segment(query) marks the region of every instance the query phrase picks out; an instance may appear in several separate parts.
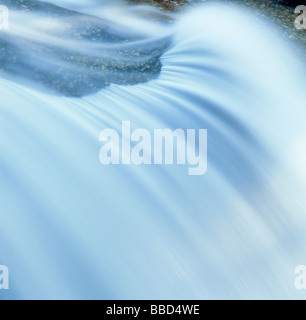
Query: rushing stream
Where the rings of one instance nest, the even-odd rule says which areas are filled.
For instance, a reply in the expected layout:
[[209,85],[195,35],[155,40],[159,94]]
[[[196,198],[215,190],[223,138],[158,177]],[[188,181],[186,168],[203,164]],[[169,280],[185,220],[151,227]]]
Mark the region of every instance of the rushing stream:
[[[10,29],[0,31],[0,262],[10,269],[10,291],[0,291],[0,298],[153,299],[254,298],[305,298],[305,291],[298,291],[294,285],[296,266],[306,264],[306,168],[306,118],[305,64],[296,52],[295,44],[284,39],[274,26],[239,9],[222,5],[202,5],[175,17],[159,13],[151,8],[131,7],[121,1],[0,1],[10,10]],[[208,172],[202,176],[188,176],[186,167],[178,165],[123,165],[103,166],[99,161],[99,133],[107,127],[120,131],[122,120],[130,121],[133,128],[208,129]]]

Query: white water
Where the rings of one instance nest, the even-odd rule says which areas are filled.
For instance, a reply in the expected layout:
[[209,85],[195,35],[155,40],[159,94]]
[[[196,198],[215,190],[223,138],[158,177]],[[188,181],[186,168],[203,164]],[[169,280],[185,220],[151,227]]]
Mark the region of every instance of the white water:
[[[204,6],[183,15],[173,27],[155,26],[173,34],[172,46],[162,55],[162,71],[158,79],[131,86],[111,85],[94,94],[80,98],[63,97],[48,93],[26,80],[0,79],[0,263],[10,268],[10,291],[0,294],[0,298],[91,298],[120,299],[305,298],[305,293],[294,288],[294,267],[306,263],[305,246],[306,225],[305,208],[306,157],[305,138],[305,68],[291,43],[287,43],[271,30],[275,28],[242,11],[224,6]],[[120,130],[121,120],[130,120],[133,128],[184,128],[208,128],[208,171],[205,176],[190,177],[185,166],[102,166],[99,162],[99,132],[107,127]],[[138,30],[149,30],[150,37],[158,37],[161,29],[153,29],[145,22],[127,20],[125,10],[112,17],[119,22],[138,24]],[[77,2],[69,1],[75,10]]]

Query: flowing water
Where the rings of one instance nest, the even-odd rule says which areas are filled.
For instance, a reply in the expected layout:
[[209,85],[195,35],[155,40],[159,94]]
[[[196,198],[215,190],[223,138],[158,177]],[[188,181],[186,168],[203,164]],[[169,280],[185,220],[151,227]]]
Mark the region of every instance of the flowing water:
[[[238,8],[205,4],[175,17],[159,13],[150,8],[131,7],[122,1],[75,1],[1,1],[10,9],[10,30],[0,30],[0,260],[10,271],[10,291],[0,291],[0,298],[154,299],[255,298],[305,298],[305,292],[294,288],[295,266],[306,264],[305,165],[306,156],[305,101],[305,64],[298,55],[294,44],[283,39],[276,27]],[[131,121],[132,128],[208,129],[208,172],[203,176],[188,176],[186,167],[177,165],[138,166],[134,165],[104,166],[99,162],[99,133],[107,127],[120,131],[122,120]]]

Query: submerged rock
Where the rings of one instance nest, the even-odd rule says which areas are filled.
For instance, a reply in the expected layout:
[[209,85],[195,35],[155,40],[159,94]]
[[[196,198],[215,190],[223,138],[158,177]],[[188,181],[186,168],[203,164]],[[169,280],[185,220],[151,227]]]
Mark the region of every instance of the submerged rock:
[[169,39],[163,35],[158,39],[152,39],[137,32],[124,30],[124,33],[113,27],[109,21],[92,16],[65,9],[54,5],[38,1],[26,0],[7,0],[1,2],[10,9],[10,29],[0,33],[0,76],[12,80],[37,85],[55,93],[70,96],[81,96],[91,94],[112,83],[116,84],[129,85],[148,81],[157,77],[161,68],[160,57],[169,45]]

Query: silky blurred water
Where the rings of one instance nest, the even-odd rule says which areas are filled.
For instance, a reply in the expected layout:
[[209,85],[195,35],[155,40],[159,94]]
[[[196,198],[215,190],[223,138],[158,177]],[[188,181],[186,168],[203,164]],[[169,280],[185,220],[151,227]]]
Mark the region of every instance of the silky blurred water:
[[[295,267],[306,263],[305,168],[306,153],[305,104],[305,65],[296,52],[294,44],[285,41],[275,27],[239,9],[225,6],[203,5],[180,15],[175,23],[150,21],[151,9],[132,9],[116,1],[48,1],[66,8],[95,16],[85,17],[87,29],[94,23],[106,25],[114,39],[88,32],[86,38],[75,36],[79,20],[53,8],[51,16],[43,10],[29,12],[13,7],[19,1],[7,1],[11,16],[10,31],[0,31],[2,48],[0,77],[0,264],[7,265],[10,271],[10,291],[0,291],[0,299],[224,299],[306,298],[305,291],[299,291],[294,287]],[[130,120],[133,128],[208,129],[208,170],[205,176],[189,177],[185,166],[102,166],[99,161],[99,132],[107,127],[120,131],[122,120]],[[77,55],[86,59],[80,67],[77,61],[65,58]],[[124,73],[117,69],[115,62],[124,64]],[[95,66],[92,59],[100,59]]]

